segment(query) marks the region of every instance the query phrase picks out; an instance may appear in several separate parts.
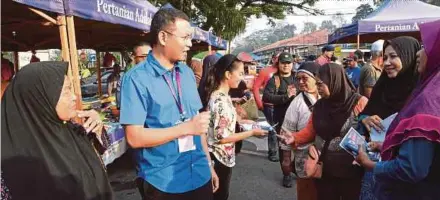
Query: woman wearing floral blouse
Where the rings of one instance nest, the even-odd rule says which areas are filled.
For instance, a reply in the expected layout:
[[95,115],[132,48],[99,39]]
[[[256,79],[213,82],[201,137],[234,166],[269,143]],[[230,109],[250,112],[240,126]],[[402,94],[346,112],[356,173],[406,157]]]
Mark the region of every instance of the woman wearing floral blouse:
[[[209,72],[207,83],[204,89],[202,97],[210,97],[202,100],[206,109],[211,111],[211,123],[208,132],[208,147],[211,158],[214,162],[214,168],[219,178],[219,188],[214,194],[214,200],[227,200],[229,196],[229,186],[232,172],[232,168],[235,164],[235,142],[239,141],[251,136],[265,136],[267,132],[258,128],[253,130],[239,133],[235,133],[235,125],[237,120],[237,115],[231,99],[228,93],[231,88],[237,88],[244,75],[244,67],[243,62],[239,61],[234,55],[229,54],[222,57]],[[248,123],[243,120],[240,122]]]

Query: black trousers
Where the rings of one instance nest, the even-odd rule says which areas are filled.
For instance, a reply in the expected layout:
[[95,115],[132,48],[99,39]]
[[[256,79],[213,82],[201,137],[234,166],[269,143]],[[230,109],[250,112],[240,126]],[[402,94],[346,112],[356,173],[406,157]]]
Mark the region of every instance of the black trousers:
[[195,190],[183,193],[179,193],[175,194],[171,193],[166,193],[159,190],[149,183],[142,179],[137,179],[136,181],[143,200],[200,200],[213,200],[213,192],[211,180],[206,183],[206,184]]
[[359,199],[360,195],[361,185],[361,177],[349,178],[344,178],[322,177],[324,178],[314,180],[317,188],[318,200],[355,200]]
[[214,167],[216,173],[219,179],[219,188],[214,194],[214,200],[227,200],[229,197],[229,191],[231,178],[232,172],[232,168],[226,166],[217,160],[213,154],[211,154],[211,159],[215,162]]

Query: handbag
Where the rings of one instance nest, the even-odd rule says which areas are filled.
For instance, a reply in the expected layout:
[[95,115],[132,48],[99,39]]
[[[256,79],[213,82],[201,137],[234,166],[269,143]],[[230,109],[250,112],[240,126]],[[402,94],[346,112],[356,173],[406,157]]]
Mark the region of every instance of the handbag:
[[246,110],[243,109],[240,104],[235,104],[235,109],[237,113],[237,117],[238,116],[242,119],[248,119],[248,116]]
[[241,107],[246,113],[247,117],[247,119],[253,120],[257,120],[259,118],[258,113],[258,109],[254,98],[251,98],[243,104],[242,103]]
[[314,144],[310,146],[308,150],[309,150],[308,157],[305,161],[305,167],[306,177],[309,178],[314,178],[318,179],[322,177],[322,174],[323,164],[320,160],[321,153]]

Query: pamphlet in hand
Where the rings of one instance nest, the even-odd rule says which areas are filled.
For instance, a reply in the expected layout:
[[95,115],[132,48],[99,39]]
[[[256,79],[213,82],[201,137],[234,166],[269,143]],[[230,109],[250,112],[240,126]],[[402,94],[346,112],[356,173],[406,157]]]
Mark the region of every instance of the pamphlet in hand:
[[[358,153],[359,145],[363,145],[364,147],[368,146],[366,141],[363,136],[360,135],[354,128],[350,128],[348,132],[344,137],[340,143],[340,147],[342,148],[355,157],[356,155],[357,157]],[[367,147],[366,151],[369,157],[372,161],[379,161],[380,159],[380,153],[378,152],[374,152],[370,151]]]
[[391,115],[382,121],[381,123],[384,128],[384,131],[382,132],[378,132],[376,129],[372,128],[370,134],[371,141],[383,142],[385,139],[386,133],[390,125],[393,121],[395,117],[396,117],[398,113],[394,113],[396,114]]
[[350,129],[344,137],[340,143],[340,147],[347,151],[349,153],[354,156],[357,156],[359,147],[359,145],[367,146],[367,142],[366,141],[354,128],[350,128]]
[[252,124],[240,124],[244,130],[245,131],[247,131],[259,128],[266,131],[272,131],[275,129],[266,121],[259,121],[261,122],[257,122]]

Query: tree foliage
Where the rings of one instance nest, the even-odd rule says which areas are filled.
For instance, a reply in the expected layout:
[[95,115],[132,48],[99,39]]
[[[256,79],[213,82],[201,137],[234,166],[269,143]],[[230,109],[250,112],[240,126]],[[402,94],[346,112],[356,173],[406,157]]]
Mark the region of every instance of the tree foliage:
[[359,20],[366,18],[370,13],[374,11],[374,9],[369,5],[371,4],[363,4],[356,8],[356,13],[354,17],[352,19],[352,23],[354,23],[358,21]]
[[440,0],[421,0],[423,1],[430,4],[438,6],[440,6]]
[[315,23],[311,22],[304,22],[304,26],[302,32],[300,33],[306,34],[311,33],[317,30],[317,25]]
[[336,27],[331,20],[325,20],[321,22],[320,30],[327,29],[329,33],[331,33],[335,31],[337,27]]
[[259,18],[263,16],[267,17],[272,25],[275,25],[274,20],[279,19],[284,19],[287,14],[293,14],[295,9],[301,9],[313,15],[322,13],[322,11],[311,7],[319,0],[303,0],[299,1],[293,0],[150,0],[150,2],[157,6],[161,6],[170,3],[175,7],[185,12],[191,19],[193,24],[195,24],[205,30],[210,30],[215,34],[227,40],[231,40],[236,36],[244,32],[249,18],[252,16]]
[[232,53],[237,53],[245,51],[246,52],[251,52],[257,49],[275,42],[281,40],[289,38],[294,37],[297,29],[295,25],[291,24],[276,24],[275,28],[271,28],[262,30],[255,32],[248,36],[236,42],[237,48],[234,49]]
[[332,22],[333,20],[336,24],[337,28],[339,28],[346,24],[347,24],[347,22],[344,17],[342,13],[339,12],[337,13],[332,17]]

